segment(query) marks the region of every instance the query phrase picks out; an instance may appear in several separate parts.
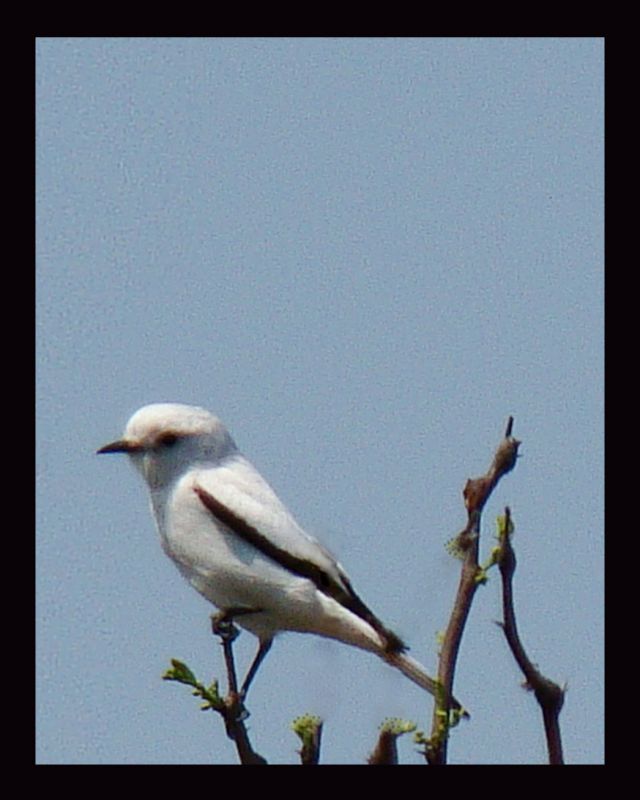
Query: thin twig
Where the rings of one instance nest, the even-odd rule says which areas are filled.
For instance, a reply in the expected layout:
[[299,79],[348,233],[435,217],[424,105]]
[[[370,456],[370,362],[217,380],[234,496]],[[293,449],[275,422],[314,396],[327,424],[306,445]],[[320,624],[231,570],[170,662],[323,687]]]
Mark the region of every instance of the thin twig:
[[503,611],[504,620],[501,626],[513,655],[525,677],[527,688],[533,691],[542,711],[550,764],[564,764],[561,736],[559,725],[559,717],[564,701],[564,692],[562,688],[541,674],[528,657],[520,639],[517,628],[513,600],[512,582],[516,566],[516,557],[512,546],[510,533],[512,529],[510,510],[507,506],[505,510],[504,524],[500,539],[500,553],[498,559],[499,568],[502,577]]
[[431,737],[425,751],[427,761],[433,765],[447,764],[447,745],[450,720],[450,699],[452,695],[456,662],[465,625],[478,584],[479,568],[478,559],[481,513],[491,493],[501,478],[515,467],[520,442],[512,436],[513,417],[509,417],[504,436],[485,475],[479,478],[468,480],[463,491],[468,517],[466,526],[457,537],[457,547],[464,555],[459,585],[451,616],[442,642],[438,672],[438,679],[444,690],[434,709]]

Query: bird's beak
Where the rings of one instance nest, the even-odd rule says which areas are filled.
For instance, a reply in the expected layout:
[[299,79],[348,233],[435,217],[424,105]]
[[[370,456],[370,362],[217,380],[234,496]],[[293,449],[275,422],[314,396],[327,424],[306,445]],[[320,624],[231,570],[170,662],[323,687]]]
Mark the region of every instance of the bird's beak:
[[142,446],[138,443],[121,439],[108,444],[97,450],[97,454],[118,453],[134,453],[142,450]]

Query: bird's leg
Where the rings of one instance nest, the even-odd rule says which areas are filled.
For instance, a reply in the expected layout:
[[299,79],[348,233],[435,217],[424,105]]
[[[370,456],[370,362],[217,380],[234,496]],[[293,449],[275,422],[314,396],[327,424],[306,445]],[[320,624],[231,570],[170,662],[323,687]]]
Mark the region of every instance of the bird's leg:
[[246,613],[245,609],[228,609],[219,612],[211,616],[212,631],[214,634],[230,641],[234,641],[239,634],[237,627],[233,625],[233,617]]
[[229,686],[229,694],[233,696],[237,696],[237,680],[232,645],[233,641],[239,636],[239,630],[232,622],[233,614],[233,610],[225,610],[211,616],[211,622],[213,634],[220,637],[224,653],[228,676]]
[[248,691],[249,687],[255,676],[259,667],[272,646],[273,639],[267,639],[262,641],[261,639],[257,653],[251,665],[243,682],[240,692],[240,696],[244,700]]
[[[260,609],[241,607],[224,610],[211,616],[212,632],[221,639],[227,669],[229,689],[226,703],[229,713],[235,720],[242,721],[248,718],[249,713],[244,704],[247,691],[261,663],[271,646],[272,640],[261,641],[258,651],[239,692],[237,688],[237,681],[232,644],[239,635],[239,630],[233,623],[234,617],[252,613],[259,613]],[[234,738],[232,728],[227,720],[227,732],[230,738]]]

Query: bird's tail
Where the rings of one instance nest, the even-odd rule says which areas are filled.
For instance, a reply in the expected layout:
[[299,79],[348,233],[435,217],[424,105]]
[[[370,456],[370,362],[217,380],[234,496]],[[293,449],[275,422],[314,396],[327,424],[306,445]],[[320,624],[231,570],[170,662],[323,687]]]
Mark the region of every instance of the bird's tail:
[[[437,698],[440,691],[440,684],[430,677],[423,666],[405,652],[406,648],[401,639],[383,625],[357,597],[350,602],[358,604],[357,608],[358,612],[319,592],[318,596],[324,604],[325,613],[314,617],[314,626],[301,629],[341,641],[374,653],[401,672],[410,680]],[[451,707],[462,711],[464,717],[469,715],[453,696],[450,700]]]
[[[433,695],[434,697],[438,695],[440,685],[433,679],[428,674],[423,666],[415,659],[403,652],[391,653],[386,652],[383,657],[389,664],[397,668],[410,680]],[[468,714],[457,700],[451,697],[451,706],[463,712],[463,716],[468,717]]]

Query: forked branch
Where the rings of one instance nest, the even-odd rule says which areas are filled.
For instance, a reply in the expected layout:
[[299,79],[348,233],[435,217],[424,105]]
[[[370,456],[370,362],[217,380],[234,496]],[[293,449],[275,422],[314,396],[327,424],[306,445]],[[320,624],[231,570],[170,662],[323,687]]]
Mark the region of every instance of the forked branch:
[[425,753],[428,763],[436,765],[445,764],[447,760],[448,731],[450,726],[450,705],[447,698],[452,697],[454,674],[460,645],[465,625],[481,573],[478,560],[481,513],[489,497],[501,478],[515,467],[520,442],[512,436],[513,417],[509,417],[504,436],[485,475],[467,481],[463,494],[468,517],[466,526],[456,537],[456,548],[462,555],[463,561],[459,585],[451,616],[442,643],[439,662],[438,679],[444,690],[435,705],[431,734]]

